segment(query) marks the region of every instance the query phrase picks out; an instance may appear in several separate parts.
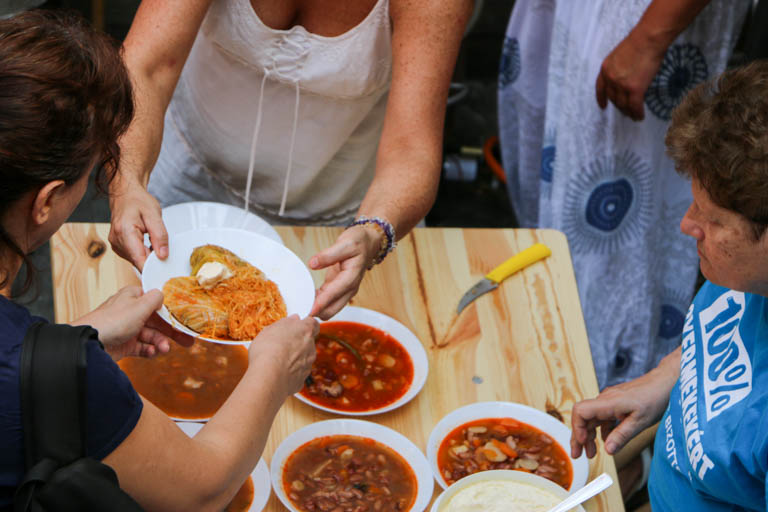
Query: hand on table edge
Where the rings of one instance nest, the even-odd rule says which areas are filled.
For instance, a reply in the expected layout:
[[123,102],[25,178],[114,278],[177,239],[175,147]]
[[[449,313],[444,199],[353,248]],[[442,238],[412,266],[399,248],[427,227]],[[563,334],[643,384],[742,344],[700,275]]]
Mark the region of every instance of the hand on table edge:
[[584,400],[574,405],[572,415],[571,457],[578,458],[585,449],[588,458],[594,457],[597,451],[595,440],[599,426],[606,451],[609,455],[613,455],[638,433],[660,420],[668,402],[670,392],[679,377],[680,367],[681,347],[663,359],[657,368],[634,380],[604,389],[596,398]]
[[107,352],[116,361],[129,356],[150,358],[170,351],[170,343],[174,342],[184,346],[191,346],[194,340],[191,336],[175,330],[166,322],[162,320],[156,312],[162,304],[163,296],[159,290],[151,290],[144,294],[139,286],[124,287],[93,311],[73,322],[72,325],[89,325],[98,331],[100,340]]
[[378,253],[381,246],[381,242],[384,235],[380,230],[369,225],[358,225],[349,228],[342,232],[332,246],[314,255],[309,261],[309,265],[312,270],[327,269],[324,284],[317,290],[315,300],[310,315],[326,320],[330,318],[341,310],[357,292],[366,270]]

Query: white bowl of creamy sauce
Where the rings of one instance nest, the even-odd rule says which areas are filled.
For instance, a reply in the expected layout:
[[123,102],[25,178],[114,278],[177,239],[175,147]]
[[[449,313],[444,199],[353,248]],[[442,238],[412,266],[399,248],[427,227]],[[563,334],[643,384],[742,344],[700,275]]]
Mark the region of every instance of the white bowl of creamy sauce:
[[[560,486],[545,478],[527,472],[512,470],[492,470],[472,474],[454,483],[436,499],[430,512],[546,512],[570,494]],[[584,512],[583,507],[576,507],[575,511]]]

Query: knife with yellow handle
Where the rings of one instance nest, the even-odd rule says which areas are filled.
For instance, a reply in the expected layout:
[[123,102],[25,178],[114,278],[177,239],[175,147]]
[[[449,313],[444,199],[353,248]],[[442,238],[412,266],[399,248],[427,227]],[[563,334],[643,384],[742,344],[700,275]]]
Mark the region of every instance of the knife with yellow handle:
[[457,309],[457,315],[475,299],[481,295],[497,288],[502,281],[518,271],[551,255],[551,250],[544,244],[538,243],[530,247],[513,256],[491,271],[468,291],[464,295],[461,299]]

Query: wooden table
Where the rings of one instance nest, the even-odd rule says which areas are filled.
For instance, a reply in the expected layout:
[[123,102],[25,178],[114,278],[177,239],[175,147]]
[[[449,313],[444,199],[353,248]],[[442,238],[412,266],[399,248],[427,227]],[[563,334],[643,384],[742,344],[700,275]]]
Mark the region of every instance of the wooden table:
[[[479,401],[498,400],[520,402],[561,417],[569,426],[571,406],[582,398],[596,396],[598,389],[566,239],[560,232],[548,230],[452,229],[417,229],[400,243],[396,251],[367,275],[353,304],[388,314],[409,327],[423,342],[429,356],[430,372],[424,389],[415,399],[396,411],[368,418],[405,434],[423,450],[433,426],[446,414],[461,406]],[[121,287],[139,282],[131,266],[112,252],[107,241],[109,224],[72,223],[64,225],[51,241],[55,315],[57,323],[70,321],[93,309]],[[497,264],[535,242],[543,242],[552,249],[552,256],[507,279],[498,289],[475,300],[458,318],[454,312],[462,294]],[[335,417],[290,398],[276,417],[264,456],[267,461],[285,436],[309,423]],[[284,242],[305,261],[335,240],[340,228],[277,227]],[[586,504],[587,511],[624,511],[617,484]],[[590,462],[590,479],[605,471],[616,479],[615,462],[600,449],[597,457]],[[273,493],[266,511],[284,510]],[[312,272],[316,285],[322,283],[323,273]]]

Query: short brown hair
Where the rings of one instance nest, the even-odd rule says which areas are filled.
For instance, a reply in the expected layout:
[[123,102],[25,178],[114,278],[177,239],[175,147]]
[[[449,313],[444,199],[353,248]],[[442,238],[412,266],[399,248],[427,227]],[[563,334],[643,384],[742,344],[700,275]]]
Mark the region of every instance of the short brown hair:
[[715,79],[700,85],[691,91],[673,113],[666,139],[667,150],[679,173],[696,179],[707,192],[716,205],[741,215],[752,224],[755,238],[760,238],[768,226],[768,60],[754,62],[746,66],[727,71]]
[[[109,180],[118,167],[120,153],[118,139],[127,128],[133,116],[132,89],[128,74],[120,55],[119,45],[105,34],[95,30],[80,16],[69,12],[36,10],[26,12],[0,22],[0,218],[4,218],[8,208],[26,193],[54,180],[61,180],[70,185],[89,171],[94,159],[98,158],[100,182]],[[0,250],[10,249],[27,260],[18,245],[0,225]],[[4,285],[5,278],[0,275],[0,285]]]

